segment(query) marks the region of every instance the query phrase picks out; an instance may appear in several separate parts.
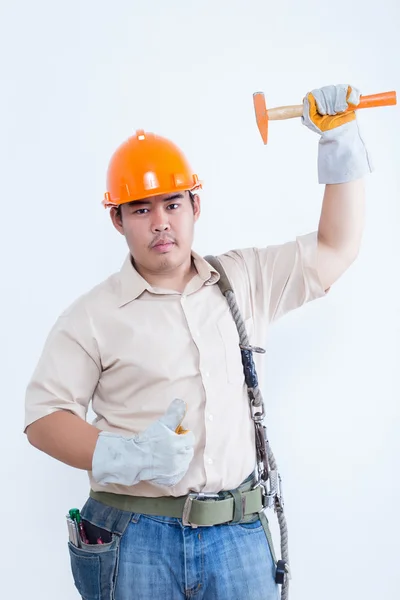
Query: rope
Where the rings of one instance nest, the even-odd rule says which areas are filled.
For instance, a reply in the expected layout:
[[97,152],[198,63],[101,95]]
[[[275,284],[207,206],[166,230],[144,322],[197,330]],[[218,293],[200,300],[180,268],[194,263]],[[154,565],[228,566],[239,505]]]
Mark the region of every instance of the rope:
[[[275,495],[274,500],[274,508],[277,515],[280,530],[281,546],[281,557],[288,569],[289,567],[288,536],[287,524],[283,508],[283,504],[279,495]],[[238,331],[240,343],[241,346],[250,346],[250,344],[244,321],[236,301],[235,295],[232,290],[226,290],[225,295]],[[268,471],[270,479],[274,478],[279,479],[276,460],[270,446],[268,439],[265,439],[266,456],[268,465]],[[261,409],[261,414],[264,415],[264,406],[262,394],[258,385],[249,390],[250,401],[253,406]],[[288,600],[289,596],[289,576],[287,574],[282,585],[281,592],[281,600]],[[278,482],[273,483],[271,480],[271,489],[276,491]]]

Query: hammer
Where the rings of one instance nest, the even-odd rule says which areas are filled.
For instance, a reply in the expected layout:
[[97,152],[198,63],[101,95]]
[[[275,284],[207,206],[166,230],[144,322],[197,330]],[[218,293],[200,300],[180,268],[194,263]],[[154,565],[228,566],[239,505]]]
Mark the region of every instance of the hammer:
[[[267,110],[264,94],[263,92],[257,92],[253,94],[253,100],[257,124],[264,144],[267,144],[268,138],[268,124],[270,120],[281,120],[299,117],[303,116],[303,105],[295,105],[278,107]],[[397,100],[395,91],[391,91],[367,96],[361,96],[359,104],[354,108],[356,109],[396,105]],[[353,109],[349,107],[345,112]]]

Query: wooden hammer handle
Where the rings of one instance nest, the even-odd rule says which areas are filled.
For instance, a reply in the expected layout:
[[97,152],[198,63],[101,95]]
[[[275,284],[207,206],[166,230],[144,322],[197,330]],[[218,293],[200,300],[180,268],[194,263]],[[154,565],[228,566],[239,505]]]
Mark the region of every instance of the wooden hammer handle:
[[292,105],[290,106],[285,106],[273,108],[267,110],[268,116],[268,120],[284,120],[303,116],[303,105]]
[[[359,104],[354,109],[377,107],[380,106],[385,106],[396,105],[396,94],[395,90],[394,91],[382,93],[365,96],[361,96]],[[267,110],[268,116],[268,120],[282,120],[301,117],[303,113],[303,105],[294,105],[290,106],[277,107]],[[344,113],[353,109],[349,107]]]

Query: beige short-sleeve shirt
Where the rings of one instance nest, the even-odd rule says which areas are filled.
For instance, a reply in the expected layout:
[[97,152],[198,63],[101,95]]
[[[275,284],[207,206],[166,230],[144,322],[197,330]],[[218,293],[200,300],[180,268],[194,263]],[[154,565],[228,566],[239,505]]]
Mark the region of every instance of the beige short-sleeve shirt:
[[[92,489],[133,495],[156,496],[167,495],[180,496],[192,491],[216,492],[237,487],[253,470],[255,465],[254,429],[250,415],[237,331],[227,303],[217,284],[219,275],[205,260],[192,252],[197,273],[182,293],[152,288],[135,270],[128,255],[121,269],[74,302],[58,319],[49,335],[26,392],[25,428],[34,421],[58,410],[69,410],[85,420],[90,400],[96,417],[93,423],[98,429],[129,435],[142,431],[154,420],[160,417],[174,398],[181,398],[187,402],[187,412],[183,425],[194,432],[196,439],[195,454],[186,476],[175,487],[166,488],[143,482],[131,487],[116,485],[99,486],[88,473]],[[267,328],[274,320],[314,299],[325,296],[316,268],[317,233],[313,232],[281,245],[231,251],[218,256],[233,286],[252,344],[264,347]],[[264,355],[254,355],[261,382]]]

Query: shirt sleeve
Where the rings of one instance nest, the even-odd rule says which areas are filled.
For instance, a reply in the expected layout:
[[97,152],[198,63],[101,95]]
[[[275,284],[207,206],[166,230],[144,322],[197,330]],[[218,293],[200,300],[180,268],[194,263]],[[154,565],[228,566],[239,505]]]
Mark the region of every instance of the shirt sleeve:
[[60,410],[68,410],[85,420],[89,404],[100,377],[101,365],[97,345],[91,331],[90,319],[86,312],[82,301],[77,301],[58,318],[46,340],[40,358],[27,387],[25,398],[25,412],[24,433],[29,425],[38,419]]
[[267,313],[267,321],[273,322],[293,310],[302,306],[311,301],[325,296],[329,290],[324,289],[320,280],[317,269],[318,232],[298,236],[292,241],[277,245],[271,245],[264,248],[250,248],[231,252],[225,255],[224,263],[232,273],[233,278],[246,279],[253,309]]

